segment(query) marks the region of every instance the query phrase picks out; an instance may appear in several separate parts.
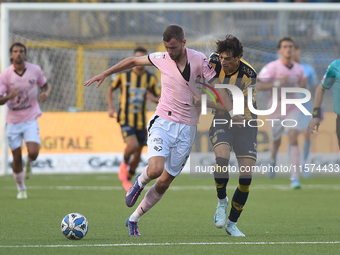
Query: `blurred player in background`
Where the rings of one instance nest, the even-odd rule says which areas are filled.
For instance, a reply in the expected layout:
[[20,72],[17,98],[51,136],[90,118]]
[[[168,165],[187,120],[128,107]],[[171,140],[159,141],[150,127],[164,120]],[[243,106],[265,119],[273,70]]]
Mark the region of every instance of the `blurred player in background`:
[[315,94],[313,114],[313,118],[309,124],[308,129],[312,134],[315,128],[317,132],[321,121],[321,107],[325,91],[325,90],[329,90],[334,85],[333,94],[333,99],[334,111],[337,115],[336,124],[336,134],[337,134],[339,149],[340,147],[340,59],[332,62],[329,66],[320,84],[317,88]]
[[126,203],[130,208],[134,205],[145,186],[152,180],[157,178],[156,183],[149,189],[144,198],[130,217],[126,220],[126,225],[129,229],[129,236],[141,236],[137,224],[140,218],[160,200],[176,176],[178,176],[184,167],[188,158],[196,135],[198,119],[200,114],[200,109],[193,104],[194,94],[199,95],[203,92],[198,87],[197,80],[211,80],[216,74],[213,68],[209,63],[208,59],[202,53],[186,48],[186,41],[184,32],[182,28],[176,25],[170,25],[165,30],[163,34],[163,43],[167,52],[159,52],[153,53],[147,56],[128,58],[120,62],[109,69],[87,81],[83,85],[88,86],[98,80],[97,88],[102,83],[107,76],[136,66],[147,66],[154,65],[161,71],[162,93],[155,114],[151,118],[148,125],[148,150],[149,164],[144,170],[141,175],[137,175],[132,186],[126,195]]
[[[301,61],[301,50],[299,45],[295,44],[294,59],[294,61],[301,64],[304,70],[304,74],[307,80],[307,87],[306,87],[311,93],[313,96],[315,93],[315,91],[318,84],[317,76],[314,68],[311,66],[302,62]],[[311,116],[306,115],[301,112],[300,111],[301,116],[300,117],[301,126],[304,137],[303,156],[303,165],[305,165],[307,161],[309,155],[310,149],[310,133],[308,130],[308,126],[311,119]],[[312,112],[312,102],[311,100],[307,102],[302,105],[310,112]],[[304,178],[310,178],[310,174],[303,166],[303,173],[302,173]],[[299,93],[299,97],[300,96],[304,97],[304,95]],[[290,152],[290,147],[289,150]]]
[[[212,84],[228,84],[236,86],[243,91],[245,107],[245,116],[234,115],[232,108],[229,107],[233,95],[227,89],[221,88],[215,88],[222,102],[228,109],[220,109],[219,105],[207,100],[207,107],[214,108],[214,120],[220,119],[241,123],[245,123],[245,125],[232,125],[230,128],[229,124],[212,125],[209,131],[209,135],[214,151],[216,159],[214,177],[218,200],[217,208],[214,219],[215,226],[222,229],[225,225],[226,232],[232,236],[246,236],[237,228],[236,224],[243,210],[249,194],[250,185],[252,180],[252,167],[255,166],[257,154],[257,124],[253,121],[250,127],[248,124],[248,120],[257,119],[257,115],[251,113],[247,105],[248,95],[248,88],[254,89],[252,97],[253,108],[257,109],[255,98],[257,76],[256,72],[252,66],[242,59],[243,53],[243,46],[240,40],[236,37],[232,35],[227,35],[225,40],[216,42],[216,52],[210,56],[210,62],[216,72],[215,79]],[[226,190],[229,179],[229,172],[225,171],[216,171],[217,166],[223,168],[227,169],[230,158],[230,153],[233,148],[236,155],[240,169],[239,184],[234,193],[232,200],[230,213],[227,221],[226,216],[228,201]],[[201,103],[197,96],[195,101],[198,106]]]
[[[278,45],[278,51],[281,56],[281,58],[266,65],[260,72],[258,77],[259,81],[257,85],[257,90],[269,90],[272,92],[272,88],[278,88],[278,100],[276,110],[270,115],[270,119],[275,119],[280,121],[271,121],[271,133],[272,139],[271,148],[271,160],[270,165],[272,171],[268,173],[271,178],[274,177],[275,171],[273,170],[276,165],[277,154],[281,143],[281,137],[284,132],[288,132],[289,139],[289,143],[291,147],[290,157],[290,161],[292,165],[291,182],[291,189],[300,189],[301,185],[299,181],[299,175],[297,171],[300,160],[300,153],[298,143],[298,135],[301,128],[300,111],[294,104],[287,104],[286,109],[286,115],[281,115],[281,87],[306,87],[306,82],[304,76],[304,72],[303,68],[300,64],[293,61],[294,53],[294,41],[289,37],[284,37],[279,40]],[[293,126],[292,121],[289,121],[289,127],[285,127],[281,124],[283,120],[288,120],[291,119],[295,120],[297,124]],[[287,99],[298,99],[298,93],[287,93]],[[268,105],[268,110],[272,105],[273,99],[271,94]]]
[[[128,191],[131,186],[131,179],[134,175],[140,161],[142,148],[147,143],[147,134],[146,125],[147,115],[146,98],[153,102],[158,103],[160,95],[160,89],[155,76],[146,70],[144,66],[135,66],[129,71],[117,74],[108,90],[107,97],[108,108],[109,116],[112,118],[117,114],[113,106],[113,91],[118,88],[122,91],[119,99],[120,103],[117,120],[120,125],[124,141],[126,143],[126,147],[124,151],[124,158],[120,165],[119,178],[122,182],[125,191]],[[134,56],[137,57],[147,55],[147,50],[143,47],[137,47],[134,51]],[[133,156],[130,163],[130,157]]]
[[[45,102],[49,95],[51,88],[40,67],[36,65],[26,62],[26,47],[22,44],[17,42],[12,45],[10,49],[10,56],[12,65],[0,74],[0,105],[7,103],[6,132],[10,148],[13,155],[13,161],[12,166],[14,178],[17,184],[18,192],[17,199],[27,199],[26,187],[24,181],[24,173],[26,170],[26,178],[28,178],[31,172],[31,162],[35,160],[38,156],[40,147],[40,143],[39,128],[37,118],[41,116],[41,111],[38,102],[38,87],[42,88],[42,92],[39,96],[39,101]],[[25,140],[28,153],[25,163],[25,171],[23,171],[22,160],[22,151],[21,147],[23,138]]]

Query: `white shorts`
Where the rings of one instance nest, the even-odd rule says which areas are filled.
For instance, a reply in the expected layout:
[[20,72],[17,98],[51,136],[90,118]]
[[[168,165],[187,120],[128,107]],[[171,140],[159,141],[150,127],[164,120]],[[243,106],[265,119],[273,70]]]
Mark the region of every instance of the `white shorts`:
[[38,124],[37,119],[31,121],[20,123],[7,123],[6,126],[6,132],[9,144],[9,146],[11,150],[12,151],[22,146],[22,140],[24,139],[26,143],[29,142],[34,142],[39,144],[41,143],[39,133],[39,128]]
[[[301,128],[301,123],[300,118],[301,116],[299,111],[295,111],[284,118],[271,118],[276,120],[274,121],[270,121],[270,125],[271,135],[273,141],[278,141],[284,133],[288,135],[289,130],[293,129],[296,130],[300,130]],[[295,120],[295,122],[293,121],[287,121],[290,120]],[[284,121],[283,124],[285,125],[282,125],[282,121]],[[297,124],[296,125],[296,126],[293,125]]]
[[166,120],[156,115],[153,115],[150,120],[148,124],[148,138],[147,142],[148,148],[148,158],[157,156],[161,156],[165,158],[165,169],[170,175],[175,177],[179,175],[186,163],[196,136],[197,126],[192,126],[171,121]]

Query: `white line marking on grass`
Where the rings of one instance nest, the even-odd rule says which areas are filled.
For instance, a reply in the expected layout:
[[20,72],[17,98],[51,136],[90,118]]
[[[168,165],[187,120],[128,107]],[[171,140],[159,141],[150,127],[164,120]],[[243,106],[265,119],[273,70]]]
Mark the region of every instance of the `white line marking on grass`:
[[[122,186],[28,186],[28,190],[123,190]],[[170,186],[169,190],[177,191],[190,190],[215,190],[215,186],[213,185],[206,186],[202,185],[197,186]],[[250,190],[291,190],[290,185],[277,185],[252,185]],[[302,189],[313,189],[334,190],[340,190],[340,185],[326,185],[310,184],[302,185]],[[5,187],[0,187],[0,188],[12,189],[16,189],[16,186],[9,186]],[[235,189],[237,185],[228,185],[227,189]],[[149,187],[145,187],[145,191],[149,189]]]
[[111,247],[134,246],[161,246],[166,245],[166,246],[189,245],[279,245],[302,244],[340,244],[340,241],[329,241],[327,242],[317,241],[315,242],[214,242],[190,243],[192,242],[186,243],[139,243],[105,244],[94,244],[72,245],[0,245],[0,248],[50,248],[71,247]]

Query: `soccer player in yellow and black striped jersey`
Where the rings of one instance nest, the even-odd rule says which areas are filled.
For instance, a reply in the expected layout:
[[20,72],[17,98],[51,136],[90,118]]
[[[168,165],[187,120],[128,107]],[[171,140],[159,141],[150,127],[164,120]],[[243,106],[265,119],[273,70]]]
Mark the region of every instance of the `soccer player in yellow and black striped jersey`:
[[[115,113],[116,113],[112,103],[113,99],[113,91],[118,88],[121,89],[121,94],[119,100],[120,105],[117,116],[117,120],[121,127],[123,138],[126,144],[126,147],[124,151],[124,159],[120,166],[120,170],[118,175],[123,184],[124,189],[127,191],[131,186],[131,179],[139,163],[142,148],[146,143],[147,139],[146,120],[147,114],[146,103],[146,99],[157,103],[160,96],[160,88],[156,77],[152,74],[145,70],[145,66],[137,66],[128,71],[118,74],[108,90],[107,97],[109,117],[114,117]],[[141,46],[135,49],[135,57],[147,55],[147,50]],[[131,162],[129,158],[133,155]]]
[[[209,136],[212,143],[216,159],[215,171],[214,176],[218,199],[218,204],[214,220],[216,228],[221,228],[226,224],[225,231],[232,236],[245,236],[236,226],[237,221],[243,209],[248,197],[252,176],[252,167],[255,166],[257,154],[257,128],[256,121],[252,121],[251,125],[237,126],[233,125],[230,129],[228,124],[216,125],[212,125],[209,131]],[[234,116],[231,110],[222,110],[218,107],[214,109],[214,119],[221,119],[237,121],[242,120],[246,123],[253,119],[257,119],[257,116],[251,113],[247,105],[249,87],[253,87],[253,93],[252,102],[255,109],[257,108],[255,99],[257,76],[256,72],[252,66],[242,59],[243,53],[243,47],[239,39],[232,35],[227,35],[225,40],[216,42],[216,52],[210,56],[210,62],[217,74],[212,84],[224,84],[235,85],[243,91],[245,108],[245,116]],[[227,169],[230,157],[230,152],[232,148],[235,152],[240,170],[239,184],[232,198],[230,214],[227,222],[226,214],[228,203],[228,198],[226,192],[226,188],[229,178],[229,172],[218,171],[218,169]],[[226,89],[216,89],[223,103],[223,98],[229,97],[232,102],[232,94]]]

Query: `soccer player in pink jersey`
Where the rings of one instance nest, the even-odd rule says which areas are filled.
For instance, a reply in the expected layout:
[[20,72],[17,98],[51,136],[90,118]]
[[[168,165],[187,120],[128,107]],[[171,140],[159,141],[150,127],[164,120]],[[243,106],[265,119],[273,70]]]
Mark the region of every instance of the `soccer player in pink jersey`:
[[[301,188],[299,181],[299,175],[297,171],[300,159],[300,153],[298,143],[298,135],[301,128],[300,117],[300,110],[295,105],[291,104],[287,105],[286,110],[286,115],[281,115],[281,87],[306,87],[306,80],[304,76],[304,71],[302,65],[293,61],[294,53],[294,41],[289,37],[284,37],[278,41],[278,51],[281,56],[281,58],[275,61],[270,62],[259,72],[257,88],[259,90],[269,90],[272,92],[272,88],[278,88],[278,100],[276,110],[270,115],[270,119],[274,119],[277,121],[271,121],[271,134],[272,138],[271,151],[271,160],[270,164],[271,168],[271,172],[269,172],[269,177],[273,178],[275,173],[276,159],[281,142],[281,137],[284,132],[288,132],[289,139],[289,143],[291,147],[290,156],[290,160],[292,165],[291,182],[291,189],[297,189]],[[292,121],[288,122],[290,127],[285,127],[281,124],[283,120],[288,120],[292,119],[296,121],[295,126],[293,126]],[[287,99],[299,98],[297,93],[287,93]],[[268,104],[268,110],[271,106],[273,101],[272,94]]]
[[13,164],[12,162],[13,175],[18,187],[17,199],[27,199],[26,187],[24,181],[24,173],[22,163],[22,138],[26,143],[28,153],[25,164],[26,176],[28,177],[31,172],[31,162],[37,158],[39,153],[40,145],[39,128],[37,118],[41,116],[41,111],[38,102],[37,93],[38,95],[38,87],[42,88],[42,92],[39,96],[39,100],[43,102],[47,100],[51,88],[40,67],[36,65],[26,62],[26,48],[23,44],[16,42],[10,47],[10,56],[12,65],[0,74],[0,105],[7,103],[6,132],[10,148],[13,155]]
[[136,202],[144,187],[152,180],[157,178],[156,183],[149,189],[144,198],[130,217],[126,220],[126,226],[128,226],[130,236],[141,236],[137,224],[140,218],[160,200],[176,176],[180,174],[189,156],[194,140],[196,133],[198,120],[200,113],[200,108],[195,106],[193,101],[194,95],[200,95],[202,90],[198,88],[203,86],[195,81],[211,80],[217,74],[203,53],[201,53],[186,47],[186,41],[184,32],[182,28],[176,25],[170,25],[165,30],[163,34],[163,43],[167,52],[159,52],[153,53],[147,56],[127,58],[83,84],[87,86],[98,80],[97,88],[103,82],[106,77],[114,73],[128,69],[138,65],[154,65],[160,70],[162,87],[161,96],[155,115],[151,117],[148,126],[148,150],[149,164],[140,175],[136,176],[134,183],[126,195],[126,202],[127,206],[132,207]]

